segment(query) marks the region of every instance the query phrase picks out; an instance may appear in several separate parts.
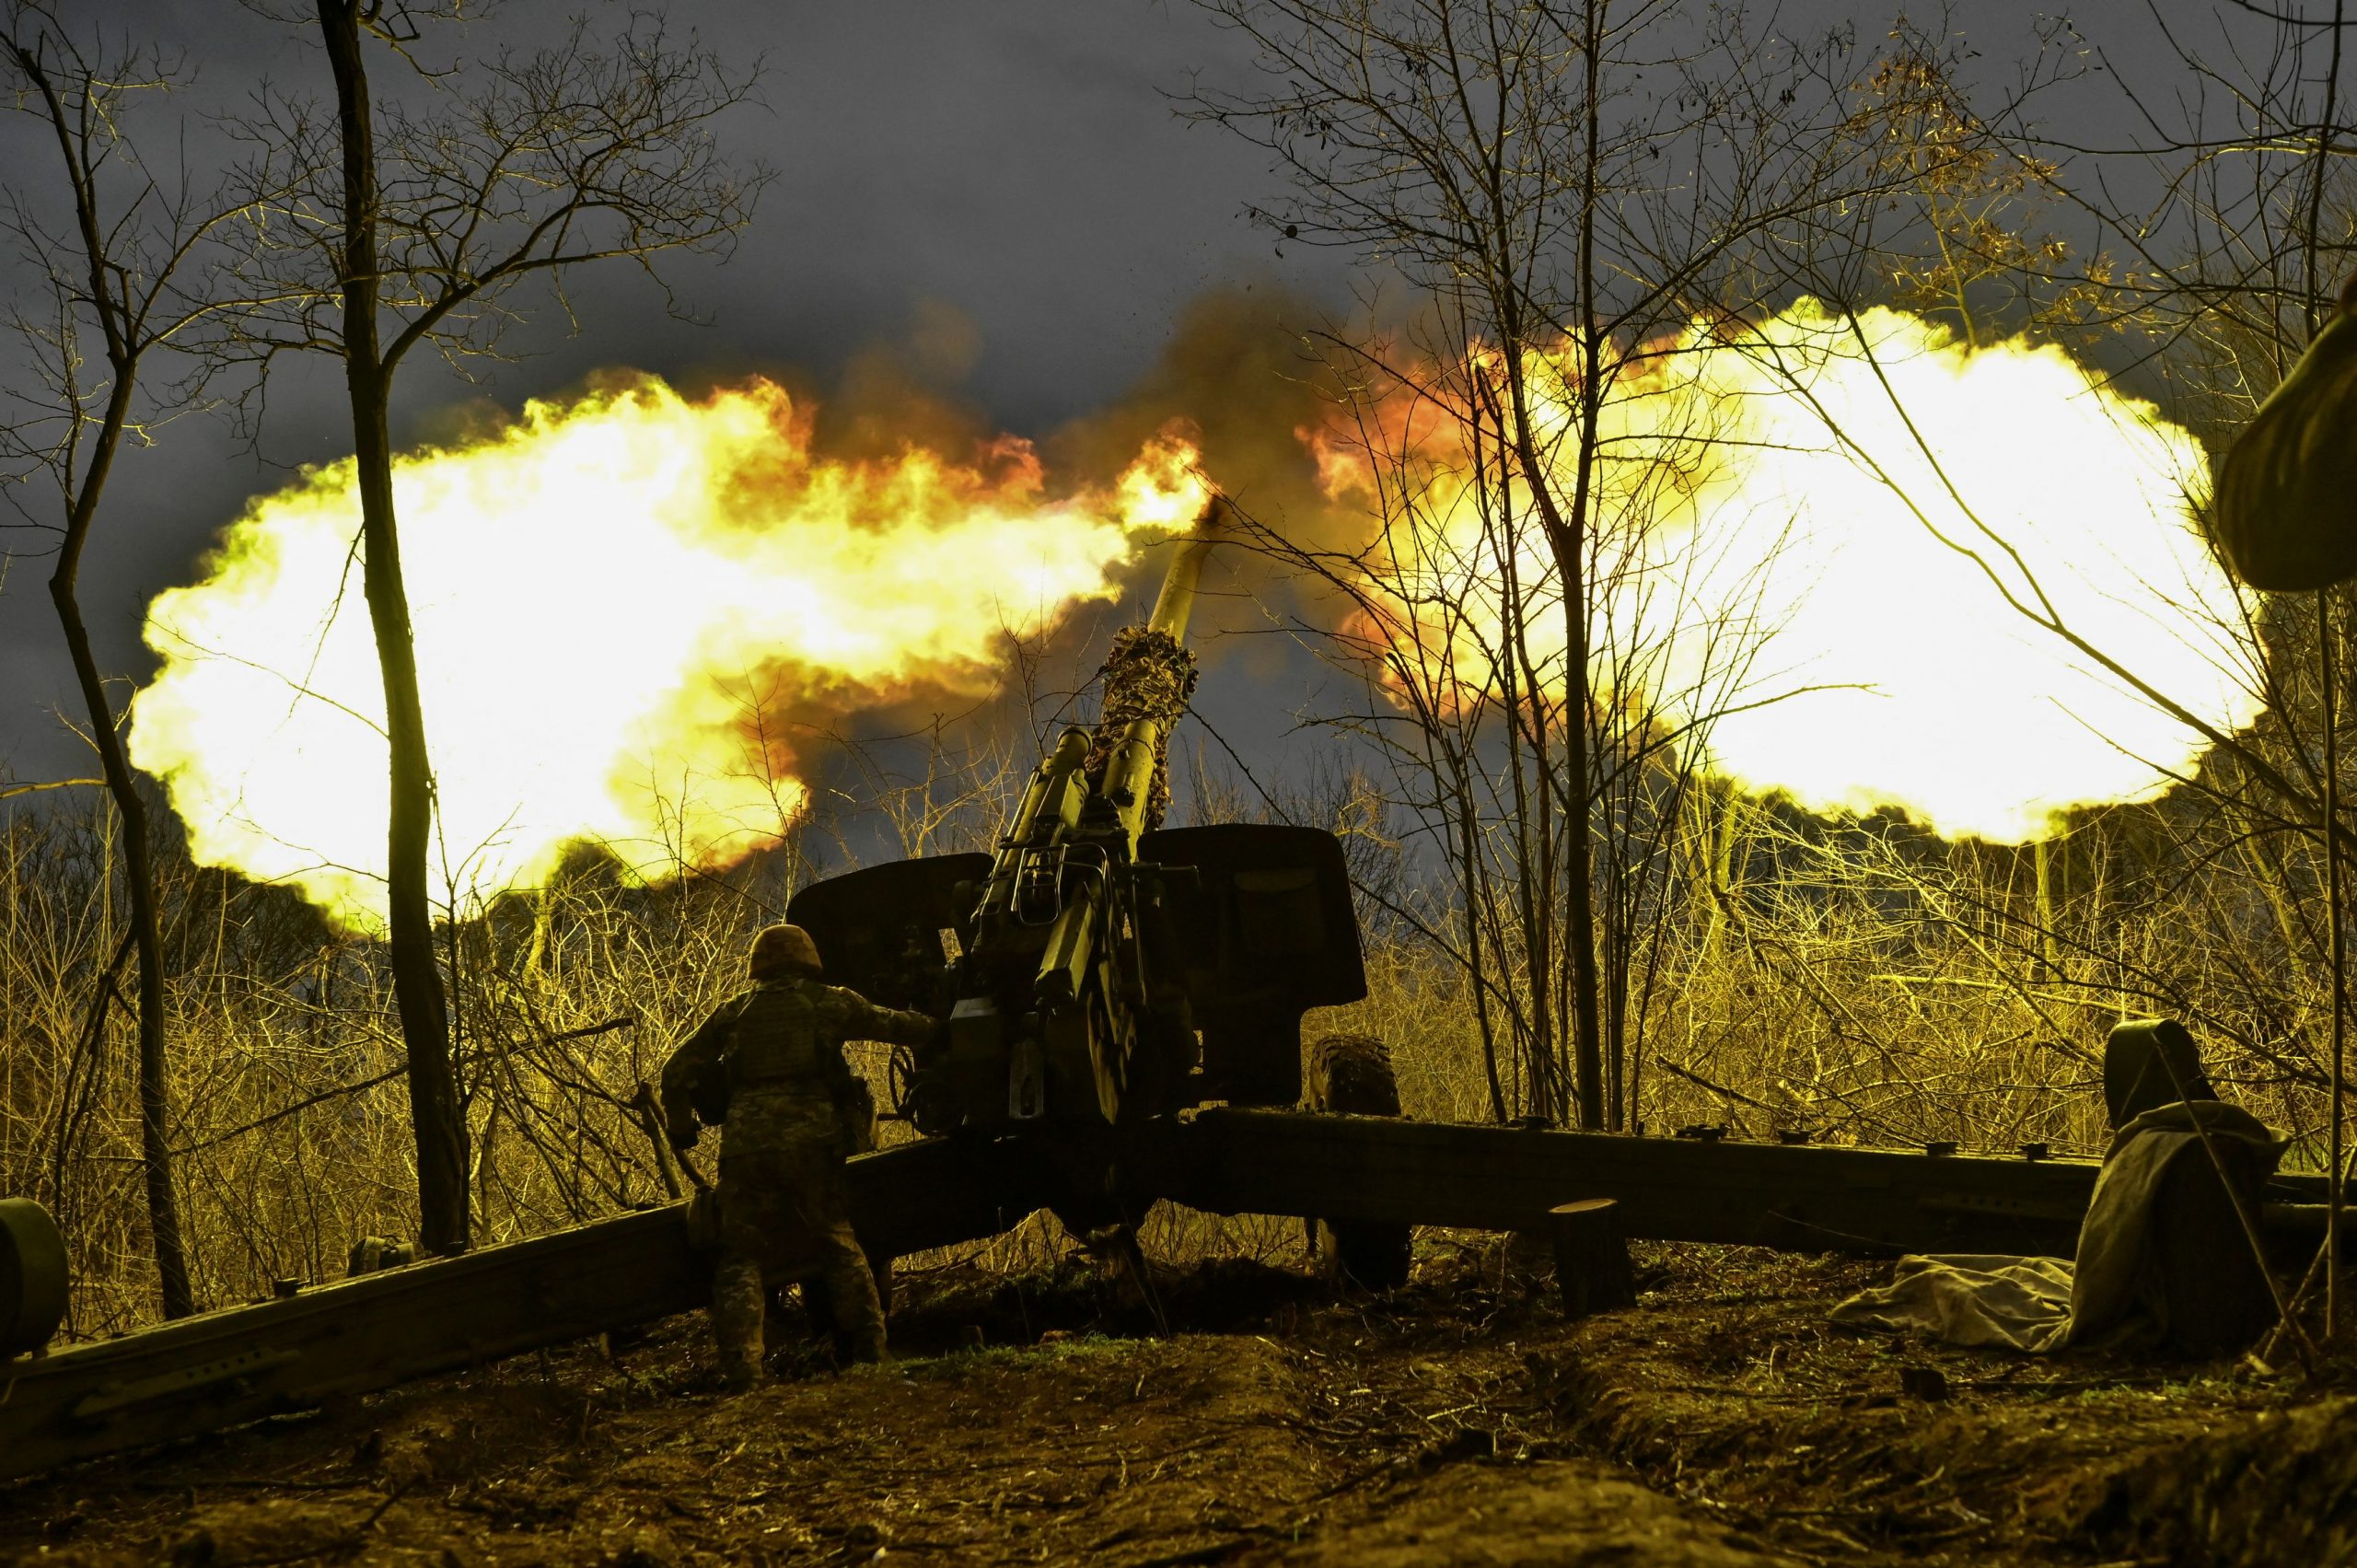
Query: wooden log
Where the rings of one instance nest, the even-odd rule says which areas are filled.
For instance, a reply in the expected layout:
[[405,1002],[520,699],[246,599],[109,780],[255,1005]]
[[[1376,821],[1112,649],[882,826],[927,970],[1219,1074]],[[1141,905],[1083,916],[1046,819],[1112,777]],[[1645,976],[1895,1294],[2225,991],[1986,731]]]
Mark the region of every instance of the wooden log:
[[1565,1317],[1574,1318],[1634,1306],[1636,1295],[1631,1265],[1618,1204],[1611,1199],[1591,1199],[1556,1206],[1549,1213],[1549,1230],[1553,1245],[1558,1286]]

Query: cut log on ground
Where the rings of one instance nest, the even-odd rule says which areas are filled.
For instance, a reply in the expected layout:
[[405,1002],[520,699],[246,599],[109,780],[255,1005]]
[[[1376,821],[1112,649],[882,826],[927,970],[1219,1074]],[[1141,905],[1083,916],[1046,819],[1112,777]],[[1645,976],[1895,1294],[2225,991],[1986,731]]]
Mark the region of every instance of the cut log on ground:
[[1553,1246],[1558,1286],[1565,1317],[1574,1319],[1634,1305],[1636,1297],[1632,1268],[1618,1204],[1611,1199],[1591,1199],[1556,1206],[1550,1213],[1550,1231]]

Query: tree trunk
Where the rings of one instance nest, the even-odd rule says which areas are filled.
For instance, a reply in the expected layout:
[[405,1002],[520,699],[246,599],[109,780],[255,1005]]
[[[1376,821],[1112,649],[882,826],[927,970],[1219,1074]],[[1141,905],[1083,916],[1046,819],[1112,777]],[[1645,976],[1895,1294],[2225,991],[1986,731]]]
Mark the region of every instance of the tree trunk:
[[[1575,597],[1567,593],[1566,619],[1576,625],[1567,654],[1567,689],[1572,697],[1567,716],[1564,769],[1573,809],[1564,813],[1566,934],[1573,993],[1573,1070],[1580,1127],[1596,1131],[1604,1126],[1599,982],[1594,910],[1594,854],[1588,799],[1589,756],[1586,628],[1584,588]],[[1575,537],[1565,553],[1576,561],[1581,546]],[[1574,512],[1584,512],[1585,495],[1575,502]],[[1567,584],[1577,585],[1580,577],[1567,575]]]
[[1585,548],[1593,494],[1596,418],[1601,397],[1594,388],[1602,347],[1592,331],[1585,347],[1585,377],[1577,467],[1569,517],[1558,505],[1532,433],[1527,390],[1518,352],[1505,356],[1516,453],[1562,584],[1566,643],[1562,851],[1564,869],[1564,964],[1568,967],[1572,996],[1573,1078],[1578,1126],[1599,1131],[1605,1123],[1592,819],[1589,635]]
[[1519,303],[1515,301],[1514,351],[1507,355],[1520,453],[1563,585],[1567,643],[1564,841],[1566,932],[1573,1004],[1573,1065],[1580,1126],[1596,1131],[1604,1125],[1602,1052],[1594,903],[1590,732],[1590,651],[1585,552],[1593,504],[1605,335],[1595,324],[1598,293],[1595,247],[1601,154],[1597,98],[1604,16],[1598,0],[1589,0],[1584,9],[1583,59],[1585,79],[1576,303],[1585,320],[1581,332],[1581,424],[1574,490],[1568,519],[1557,508],[1535,448],[1520,355],[1523,345]]
[[449,1047],[447,1009],[434,947],[427,874],[432,829],[433,792],[410,618],[400,560],[387,418],[390,370],[383,364],[377,329],[377,191],[371,112],[361,46],[360,11],[354,0],[318,0],[323,37],[335,79],[343,157],[343,347],[354,434],[356,474],[361,501],[364,586],[384,684],[389,758],[388,878],[389,950],[395,995],[407,1057],[407,1074],[417,1152],[422,1243],[434,1253],[463,1252],[470,1242],[467,1132]]
[[[160,932],[145,806],[126,761],[75,597],[79,555],[106,467],[101,457],[87,477],[50,589],[91,725],[91,735],[117,814],[133,940],[139,958],[137,991],[138,1083],[144,1179],[163,1312],[167,1318],[188,1317],[196,1310],[173,1182],[168,1132],[170,1104],[167,1074],[165,1006]],[[112,442],[101,440],[100,453],[110,458]]]
[[[78,568],[121,439],[130,422],[141,346],[118,316],[93,191],[75,182],[76,224],[90,277],[91,300],[105,332],[111,387],[89,447],[89,459],[69,502],[64,534],[49,586],[117,818],[133,944],[140,959],[137,993],[138,1071],[143,1172],[163,1312],[168,1318],[191,1316],[195,1307],[171,1171],[162,949],[145,809],[123,750],[78,604]],[[77,167],[66,114],[33,53],[16,44],[17,60],[45,98],[69,170]],[[110,965],[92,1009],[91,1046],[100,1039],[115,968]]]
[[2057,931],[2061,898],[2057,887],[2067,868],[2067,862],[2058,868],[2056,858],[2066,852],[2067,841],[2041,838],[2032,842],[2036,909],[2036,953],[2032,967],[2032,983],[2050,983],[2061,976],[2061,947]]

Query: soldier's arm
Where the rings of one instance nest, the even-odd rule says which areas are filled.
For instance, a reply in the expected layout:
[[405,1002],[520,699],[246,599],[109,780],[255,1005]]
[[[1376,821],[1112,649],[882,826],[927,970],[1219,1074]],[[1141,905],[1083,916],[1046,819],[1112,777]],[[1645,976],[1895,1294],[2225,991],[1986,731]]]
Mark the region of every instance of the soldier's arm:
[[925,1014],[877,1006],[847,988],[829,987],[830,999],[833,1004],[833,1030],[841,1039],[875,1040],[895,1045],[918,1046],[930,1042],[935,1032],[935,1021]]
[[932,1040],[934,1022],[924,1015],[877,1006],[846,987],[825,987],[819,1006],[822,1027],[819,1045],[821,1072],[828,1077],[839,1103],[851,1091],[853,1074],[842,1051],[842,1042],[853,1040],[876,1040],[897,1045],[918,1045]]
[[713,1012],[702,1025],[668,1057],[661,1071],[660,1102],[668,1136],[675,1147],[684,1150],[692,1146],[698,1139],[698,1125],[691,1102],[694,1086],[705,1073],[716,1067],[739,1008],[734,997]]

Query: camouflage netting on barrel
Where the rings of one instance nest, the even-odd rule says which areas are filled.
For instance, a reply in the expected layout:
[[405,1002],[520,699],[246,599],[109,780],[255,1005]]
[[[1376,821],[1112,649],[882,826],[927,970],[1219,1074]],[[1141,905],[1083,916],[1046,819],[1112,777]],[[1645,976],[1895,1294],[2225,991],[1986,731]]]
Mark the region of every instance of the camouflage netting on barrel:
[[1143,824],[1144,830],[1155,830],[1164,822],[1170,799],[1167,761],[1168,737],[1190,703],[1198,679],[1193,654],[1167,634],[1140,625],[1118,632],[1099,675],[1104,693],[1100,714],[1084,767],[1092,788],[1101,787],[1108,761],[1131,723],[1143,719],[1155,720],[1160,726],[1154,772]]

